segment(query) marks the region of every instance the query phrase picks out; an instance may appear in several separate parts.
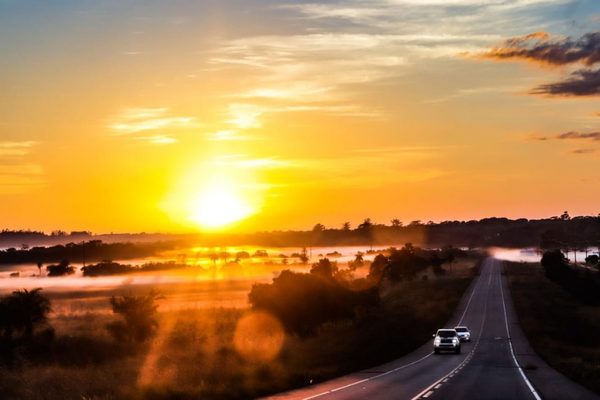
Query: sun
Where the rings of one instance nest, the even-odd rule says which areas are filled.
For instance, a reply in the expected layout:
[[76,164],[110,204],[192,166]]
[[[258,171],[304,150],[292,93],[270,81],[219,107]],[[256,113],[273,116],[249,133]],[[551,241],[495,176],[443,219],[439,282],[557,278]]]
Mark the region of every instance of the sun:
[[247,218],[252,215],[255,211],[249,203],[237,189],[232,185],[226,182],[215,182],[201,189],[192,201],[191,209],[190,220],[205,228],[214,229],[224,227],[240,221]]

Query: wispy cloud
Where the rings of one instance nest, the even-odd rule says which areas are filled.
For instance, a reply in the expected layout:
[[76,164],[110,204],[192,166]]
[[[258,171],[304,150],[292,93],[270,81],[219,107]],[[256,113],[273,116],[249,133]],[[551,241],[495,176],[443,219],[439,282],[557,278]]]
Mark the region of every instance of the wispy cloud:
[[563,140],[572,141],[581,140],[600,141],[600,131],[589,132],[570,131],[562,133],[555,135],[547,136],[533,135],[528,138],[535,141]]
[[570,152],[573,154],[579,154],[577,155],[586,154],[591,154],[596,152],[596,149],[588,148],[584,149],[576,149]]
[[179,141],[175,138],[170,136],[164,135],[152,135],[150,136],[144,136],[136,137],[133,139],[137,140],[151,144],[158,145],[167,145],[176,143]]
[[28,157],[38,143],[34,141],[16,141],[11,142],[0,142],[0,174],[0,194],[14,194],[23,193],[45,184],[43,176],[43,170],[41,166],[28,160]]
[[109,129],[116,135],[129,135],[147,131],[151,131],[171,129],[186,128],[195,126],[196,122],[194,117],[186,116],[176,116],[170,115],[168,108],[133,108],[122,111],[109,125]]
[[570,38],[555,39],[545,32],[535,32],[528,35],[507,39],[502,46],[496,47],[482,54],[483,58],[502,60],[520,60],[556,66],[577,63],[581,63],[587,66],[600,62],[600,32],[593,32],[585,34],[580,38],[574,40]]
[[5,157],[10,156],[22,156],[26,155],[30,153],[33,146],[34,146],[39,142],[33,141],[21,141],[17,142],[0,142],[0,155]]

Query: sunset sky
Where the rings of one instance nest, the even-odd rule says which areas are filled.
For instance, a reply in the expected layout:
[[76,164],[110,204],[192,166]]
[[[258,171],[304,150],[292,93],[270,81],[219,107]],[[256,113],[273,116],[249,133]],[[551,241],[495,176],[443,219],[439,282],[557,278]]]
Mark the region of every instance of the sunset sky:
[[52,1],[0,0],[0,227],[105,232],[183,232],[224,227],[236,231],[309,228],[318,222],[336,227],[370,217],[376,222],[423,220],[476,219],[488,216],[545,217],[568,211],[573,215],[600,213],[600,0],[345,0],[321,2],[255,0],[157,1]]

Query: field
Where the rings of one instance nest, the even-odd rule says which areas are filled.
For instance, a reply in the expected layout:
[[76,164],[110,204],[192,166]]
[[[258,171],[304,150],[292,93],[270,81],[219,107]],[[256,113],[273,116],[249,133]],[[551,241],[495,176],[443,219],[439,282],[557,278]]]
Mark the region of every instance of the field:
[[598,344],[598,335],[600,331],[600,307],[581,303],[561,287],[545,277],[543,270],[539,264],[519,263],[506,262],[506,272],[520,323],[534,350],[548,362],[551,366],[572,379],[600,394],[600,348]]

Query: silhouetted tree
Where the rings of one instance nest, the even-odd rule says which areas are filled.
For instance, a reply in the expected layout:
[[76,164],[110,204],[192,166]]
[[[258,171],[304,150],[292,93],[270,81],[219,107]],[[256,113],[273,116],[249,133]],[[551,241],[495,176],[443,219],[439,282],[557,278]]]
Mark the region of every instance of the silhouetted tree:
[[0,332],[3,338],[7,340],[12,339],[14,334],[19,334],[26,338],[31,338],[36,328],[46,323],[48,315],[51,310],[51,304],[48,298],[41,294],[41,287],[30,291],[24,290],[16,291],[9,295],[0,298]]
[[69,261],[63,260],[58,264],[48,265],[46,268],[48,272],[48,276],[51,277],[61,276],[73,274],[75,272],[75,268],[70,265]]
[[346,231],[350,231],[351,227],[351,226],[350,222],[344,222],[342,226],[342,230],[348,232]]
[[392,227],[402,227],[402,222],[398,219],[392,219],[391,222]]
[[328,258],[325,258],[318,261],[320,262],[313,264],[313,265],[310,271],[311,274],[319,276],[325,278],[332,279],[334,275],[338,270],[337,264],[331,262]]

